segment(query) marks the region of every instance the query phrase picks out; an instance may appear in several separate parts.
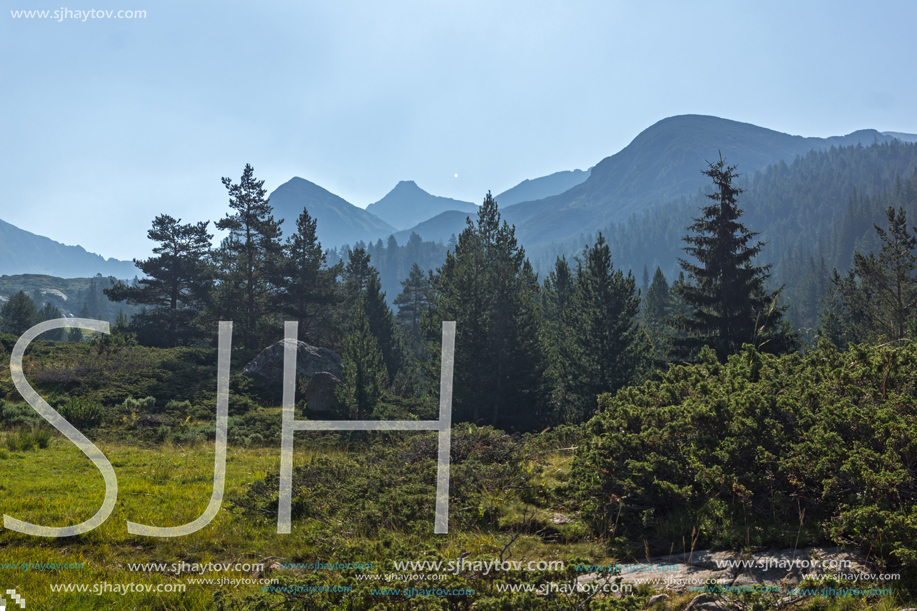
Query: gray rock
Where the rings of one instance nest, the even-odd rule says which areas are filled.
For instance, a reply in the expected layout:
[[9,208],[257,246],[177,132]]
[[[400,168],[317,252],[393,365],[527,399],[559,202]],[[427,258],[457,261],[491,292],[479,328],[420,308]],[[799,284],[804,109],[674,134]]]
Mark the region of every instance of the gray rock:
[[309,411],[322,412],[330,411],[339,407],[340,403],[337,398],[336,393],[337,388],[344,388],[342,381],[330,373],[326,372],[317,372],[311,379],[303,394],[306,401],[306,407]]
[[561,525],[571,523],[574,521],[571,518],[563,514],[559,513],[554,513],[551,519],[551,522],[556,525]]
[[577,582],[586,583],[596,581],[600,583],[610,583],[612,579],[634,585],[646,583],[671,591],[683,591],[707,585],[734,586],[780,585],[784,587],[797,586],[806,574],[815,573],[835,574],[841,580],[852,579],[856,576],[875,572],[867,566],[865,557],[861,552],[834,548],[808,548],[804,549],[771,550],[752,554],[733,551],[719,552],[700,551],[653,558],[632,564],[623,564],[620,574],[612,576],[605,574],[591,573],[577,577]]
[[[326,372],[338,379],[342,378],[342,366],[340,357],[330,350],[313,346],[301,341],[297,341],[297,356],[296,363],[297,377],[313,378],[317,373]],[[284,344],[286,340],[281,340],[264,350],[243,369],[243,375],[269,382],[281,382],[283,378]]]
[[700,594],[692,599],[691,601],[685,609],[685,611],[696,611],[707,608],[710,604],[715,604],[714,598],[707,594]]
[[654,605],[662,603],[667,603],[671,598],[666,594],[658,594],[649,598],[646,604],[647,607],[651,607]]

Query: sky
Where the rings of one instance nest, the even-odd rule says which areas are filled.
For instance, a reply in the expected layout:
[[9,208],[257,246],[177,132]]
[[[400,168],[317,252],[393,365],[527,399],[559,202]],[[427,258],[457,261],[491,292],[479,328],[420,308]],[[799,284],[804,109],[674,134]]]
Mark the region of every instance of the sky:
[[[229,209],[222,176],[238,181],[247,162],[269,191],[298,175],[362,207],[379,200],[401,180],[412,180],[432,194],[480,203],[488,190],[497,194],[522,181],[562,170],[585,169],[620,150],[644,129],[666,117],[682,114],[714,115],[797,135],[827,137],[866,128],[917,134],[916,2],[674,2],[443,0],[262,2],[149,0],[1,0],[0,35],[0,218],[25,230],[120,260],[149,256],[153,244],[145,236],[155,215],[166,213],[185,222],[220,219]],[[49,19],[13,15],[19,11],[51,11]]]

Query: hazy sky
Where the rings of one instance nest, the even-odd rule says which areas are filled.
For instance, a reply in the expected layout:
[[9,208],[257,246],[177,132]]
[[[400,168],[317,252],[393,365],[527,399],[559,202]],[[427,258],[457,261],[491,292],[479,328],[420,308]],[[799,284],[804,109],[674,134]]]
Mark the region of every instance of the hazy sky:
[[[228,209],[222,175],[237,179],[248,162],[270,191],[294,176],[304,177],[362,207],[382,198],[400,180],[413,180],[430,193],[480,203],[488,189],[496,194],[524,180],[562,170],[589,167],[627,145],[640,131],[668,116],[691,113],[714,115],[804,136],[842,135],[861,128],[917,133],[917,2],[726,2],[498,1],[494,0],[225,2],[72,0],[56,5],[49,0],[5,0],[0,22],[0,166],[3,184],[0,218],[21,228],[110,257],[126,259],[150,254],[146,232],[157,213],[168,213],[186,222],[220,218]],[[14,19],[11,10],[146,10],[141,19]]]

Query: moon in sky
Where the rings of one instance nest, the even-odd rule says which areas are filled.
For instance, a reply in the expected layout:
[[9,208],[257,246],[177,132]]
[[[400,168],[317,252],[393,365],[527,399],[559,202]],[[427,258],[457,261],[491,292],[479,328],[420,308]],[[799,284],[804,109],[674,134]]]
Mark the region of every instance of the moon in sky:
[[458,176],[457,172],[455,175],[454,173],[454,177],[457,178]]

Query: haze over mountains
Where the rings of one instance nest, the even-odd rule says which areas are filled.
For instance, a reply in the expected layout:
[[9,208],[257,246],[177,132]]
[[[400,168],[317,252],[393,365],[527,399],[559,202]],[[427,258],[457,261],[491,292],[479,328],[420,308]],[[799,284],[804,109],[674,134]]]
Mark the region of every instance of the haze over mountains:
[[[780,161],[792,162],[797,156],[835,146],[867,145],[895,140],[917,142],[917,135],[867,129],[831,138],[809,138],[790,135],[753,125],[709,116],[685,115],[663,119],[640,133],[626,148],[604,159],[589,170],[564,171],[523,182],[496,196],[503,219],[516,226],[516,235],[529,253],[536,253],[613,223],[623,222],[633,214],[693,193],[709,182],[701,171],[720,154],[747,176]],[[451,235],[460,233],[479,205],[429,194],[412,181],[401,181],[380,200],[363,209],[305,179],[296,176],[269,194],[275,218],[284,218],[283,233],[285,237],[296,231],[296,221],[304,206],[317,221],[318,238],[326,248],[394,237],[404,245],[413,231],[427,241],[448,241]],[[109,259],[26,232],[0,220],[0,274],[38,273],[70,278],[104,274],[129,279],[140,272],[129,262]]]
[[474,203],[431,195],[416,185],[415,181],[401,181],[387,195],[377,202],[367,206],[366,211],[376,216],[400,230],[410,228],[440,213],[448,211],[458,211],[470,214],[476,213],[477,207]]
[[39,235],[26,231],[0,220],[0,274],[5,275],[30,274],[43,274],[66,278],[76,278],[91,277],[99,273],[105,276],[112,276],[122,279],[129,279],[142,274],[131,261],[124,261],[113,259],[106,259],[100,255],[88,252],[80,246],[68,246]]
[[[568,240],[583,232],[590,232],[611,222],[622,222],[634,213],[696,191],[707,184],[708,179],[700,172],[720,154],[741,173],[753,174],[771,164],[783,160],[788,162],[812,150],[824,150],[834,146],[866,145],[917,136],[903,134],[893,135],[871,130],[860,130],[844,136],[828,138],[803,138],[748,124],[709,116],[685,115],[665,119],[645,130],[620,152],[602,160],[593,168],[588,179],[560,194],[501,208],[502,219],[516,226],[516,235],[529,251]],[[426,240],[446,239],[464,227],[456,218],[445,218],[428,221],[425,225],[437,231],[417,232]]]
[[268,197],[273,208],[274,219],[284,219],[282,230],[284,236],[289,236],[296,232],[296,222],[304,207],[308,210],[310,215],[317,220],[317,234],[320,241],[326,248],[347,243],[354,243],[359,240],[368,241],[392,234],[397,229],[373,214],[353,205],[342,198],[311,182],[299,177],[295,177],[274,190]]
[[592,168],[585,170],[559,171],[547,176],[534,179],[527,179],[494,197],[502,208],[521,202],[536,200],[562,193],[586,180],[590,175]]

